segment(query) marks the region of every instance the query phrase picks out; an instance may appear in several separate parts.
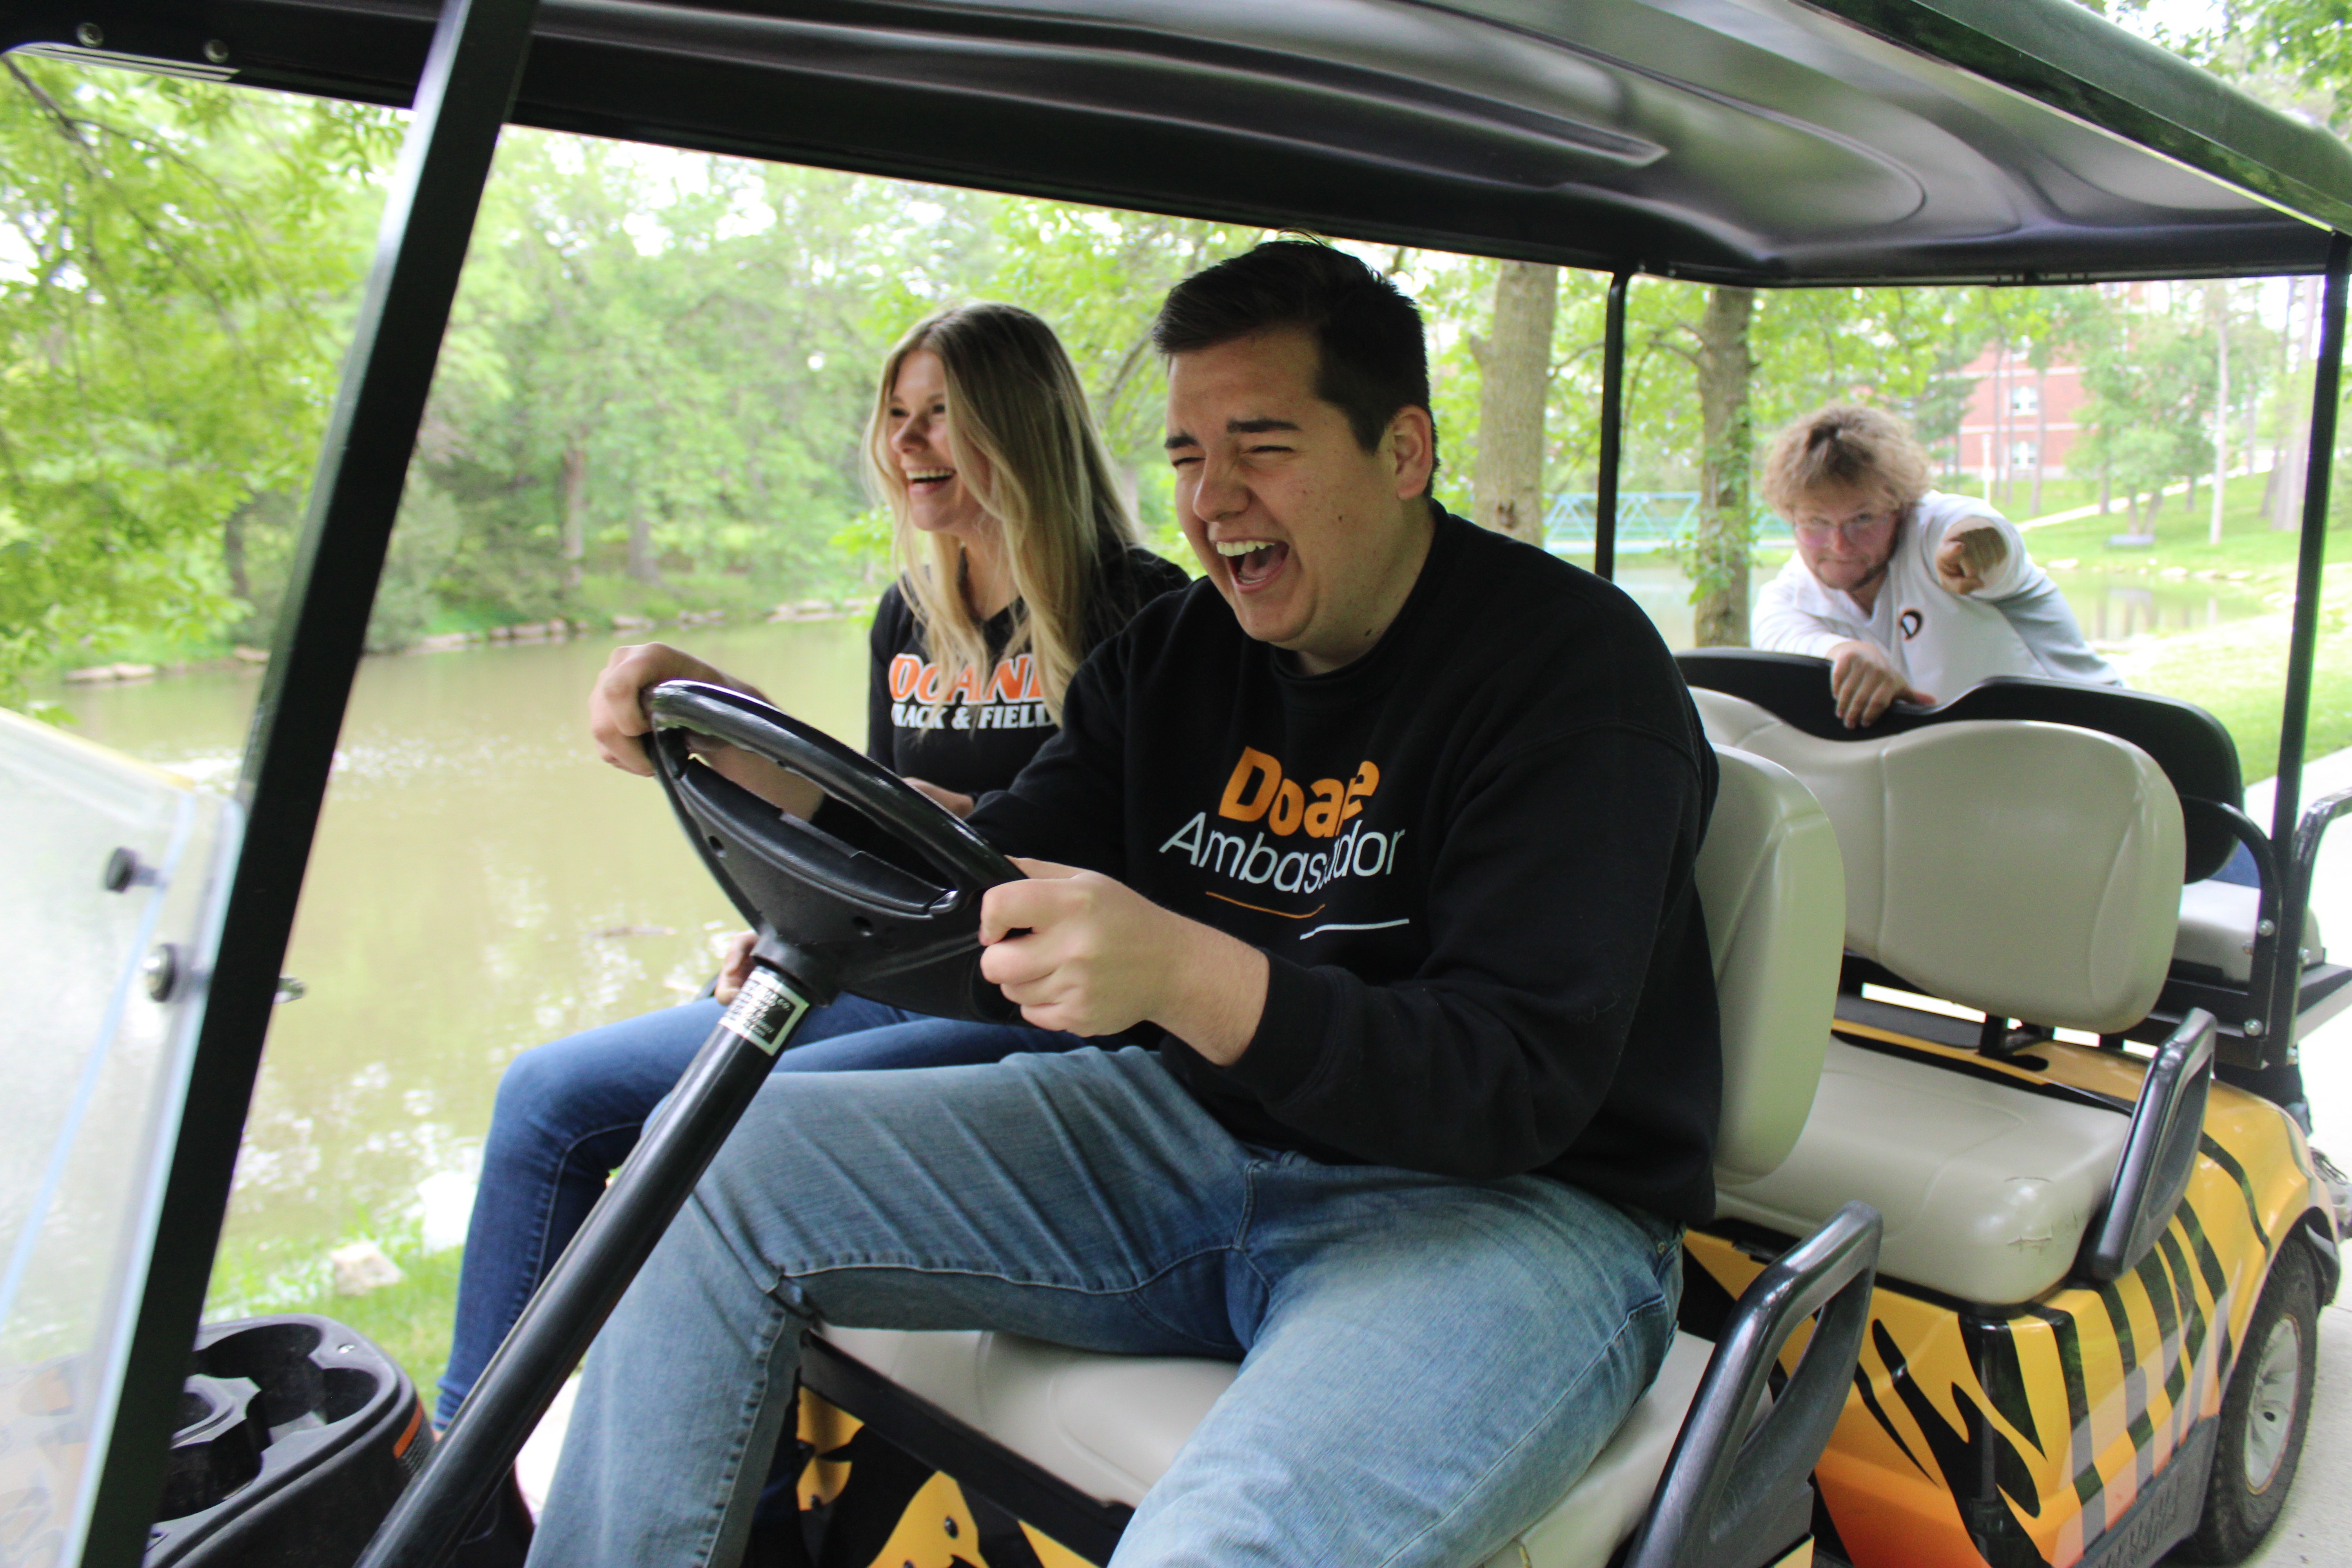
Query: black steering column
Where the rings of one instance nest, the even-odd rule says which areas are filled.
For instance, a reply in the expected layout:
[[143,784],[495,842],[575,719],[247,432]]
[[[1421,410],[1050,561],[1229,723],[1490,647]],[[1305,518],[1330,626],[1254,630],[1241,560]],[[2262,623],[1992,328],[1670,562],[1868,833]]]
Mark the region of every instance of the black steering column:
[[[598,1204],[530,1301],[362,1558],[358,1568],[437,1568],[512,1465],[520,1448],[774,1066],[775,1058],[808,1012],[846,991],[934,1016],[1005,1022],[1018,1014],[979,973],[981,895],[1021,872],[951,814],[843,743],[745,695],[708,683],[674,680],[649,693],[647,748],[665,794],[708,868],[757,933],[750,975]],[[696,759],[697,736],[721,742],[802,775],[863,816],[908,854],[886,857],[856,847],[767,802]],[[918,860],[941,881],[908,868]]]

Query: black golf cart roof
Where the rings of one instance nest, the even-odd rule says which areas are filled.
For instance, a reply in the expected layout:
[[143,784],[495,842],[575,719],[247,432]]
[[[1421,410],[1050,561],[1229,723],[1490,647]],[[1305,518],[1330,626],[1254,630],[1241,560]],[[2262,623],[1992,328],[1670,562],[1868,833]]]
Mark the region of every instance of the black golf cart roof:
[[[512,120],[569,132],[1392,243],[1745,285],[2078,280],[2319,271],[2332,228],[2352,229],[2352,149],[2063,0],[544,0]],[[107,51],[257,86],[404,105],[414,93],[439,6],[424,0],[37,0],[0,23],[0,45],[76,54],[77,29]]]

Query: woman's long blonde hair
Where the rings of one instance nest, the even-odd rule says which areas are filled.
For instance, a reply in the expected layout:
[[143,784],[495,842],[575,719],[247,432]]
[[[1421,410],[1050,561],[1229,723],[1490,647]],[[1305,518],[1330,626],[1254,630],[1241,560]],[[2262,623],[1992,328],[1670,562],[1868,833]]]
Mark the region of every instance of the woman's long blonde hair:
[[906,480],[891,448],[889,409],[898,371],[908,354],[926,348],[943,364],[950,419],[950,453],[959,476],[999,530],[1016,595],[1013,633],[1000,658],[1031,652],[1048,710],[1058,722],[1068,681],[1089,648],[1089,605],[1103,563],[1139,540],[1139,529],[1123,498],[1074,366],[1051,328],[1036,314],[1007,303],[978,302],[945,309],[919,322],[895,346],[883,364],[864,449],[869,489],[895,513],[894,546],[904,592],[922,630],[925,654],[942,669],[941,691],[951,690],[961,671],[988,674],[985,634],[964,597],[961,546],[950,535],[919,531],[909,522]]

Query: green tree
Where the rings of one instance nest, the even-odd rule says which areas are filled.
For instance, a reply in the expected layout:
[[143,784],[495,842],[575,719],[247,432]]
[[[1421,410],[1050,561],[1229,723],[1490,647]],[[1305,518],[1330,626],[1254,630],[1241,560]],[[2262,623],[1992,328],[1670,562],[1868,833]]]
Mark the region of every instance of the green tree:
[[21,695],[24,672],[81,647],[135,632],[215,633],[244,615],[229,591],[247,563],[223,546],[268,498],[301,495],[315,458],[377,195],[366,176],[390,161],[397,132],[391,115],[372,110],[12,57],[0,68],[0,700]]
[[1165,378],[1148,335],[1162,297],[1181,279],[1221,258],[1245,250],[1268,236],[1258,228],[1045,202],[1004,199],[993,214],[994,265],[985,276],[983,291],[1034,310],[1051,323],[1074,358],[1112,453],[1130,481],[1147,532],[1163,554],[1190,559],[1174,518],[1171,476],[1162,448]]

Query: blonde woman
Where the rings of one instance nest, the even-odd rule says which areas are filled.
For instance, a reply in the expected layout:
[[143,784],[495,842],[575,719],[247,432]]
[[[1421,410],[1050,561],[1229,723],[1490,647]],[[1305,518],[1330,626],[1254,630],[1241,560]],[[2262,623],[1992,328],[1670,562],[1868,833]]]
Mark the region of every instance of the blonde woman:
[[[1183,572],[1141,547],[1070,359],[1043,320],[1010,304],[978,303],[943,310],[915,326],[885,360],[863,448],[872,489],[893,510],[901,577],[883,598],[873,625],[867,753],[960,812],[978,795],[1006,785],[1056,728],[1064,690],[1087,652],[1151,599],[1187,582]],[[718,996],[581,1034],[525,1052],[509,1066],[499,1090],[461,1274],[456,1336],[439,1393],[439,1420],[447,1421],[629,1149],[647,1115],[682,1072],[748,966],[748,937],[730,957]],[[992,1061],[1013,1051],[1066,1048],[1077,1039],[1022,1026],[990,1026],[922,1017],[847,996],[805,1021],[778,1070],[810,1071]],[[677,649],[656,644],[617,649],[591,695],[591,731],[601,755],[617,767],[648,776],[639,693],[666,679],[694,678],[757,689]],[[804,815],[816,805],[812,785],[730,752],[713,764]],[[509,1500],[505,1519],[482,1521],[485,1534],[516,1533],[520,1508]]]
[[[1151,598],[1187,581],[1181,570],[1139,547],[1068,357],[1040,318],[1011,305],[978,304],[950,310],[918,324],[887,359],[864,452],[871,488],[894,509],[899,580],[882,598],[873,626],[867,752],[955,809],[968,810],[972,796],[1006,784],[1055,728],[1069,679],[1090,648]],[[643,728],[635,707],[627,704],[612,719]]]

